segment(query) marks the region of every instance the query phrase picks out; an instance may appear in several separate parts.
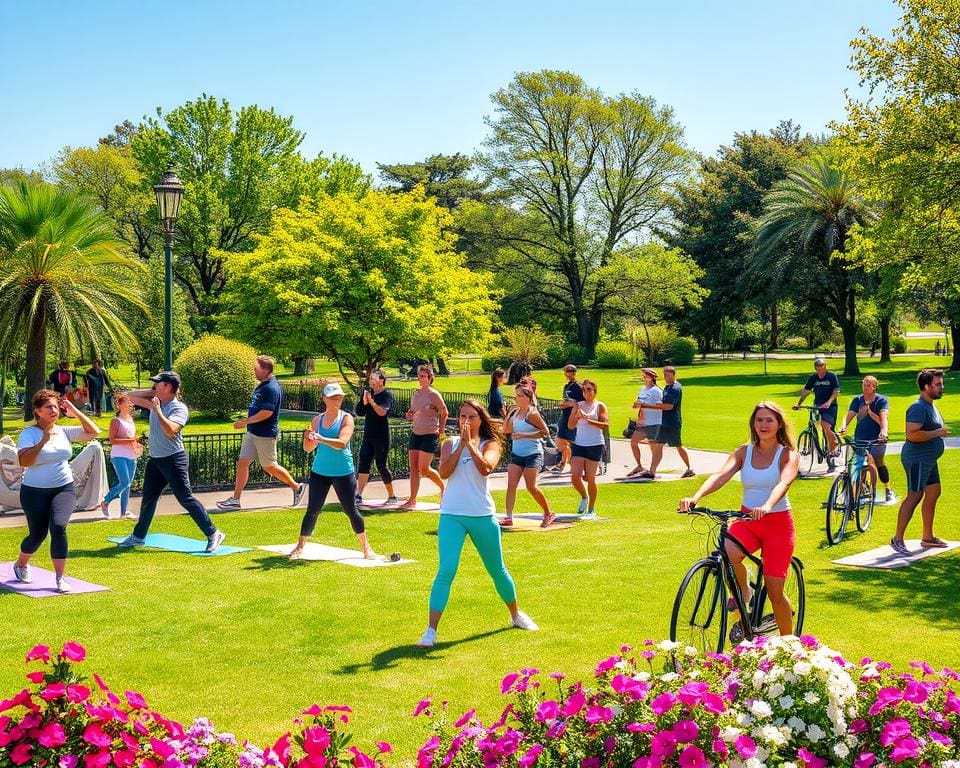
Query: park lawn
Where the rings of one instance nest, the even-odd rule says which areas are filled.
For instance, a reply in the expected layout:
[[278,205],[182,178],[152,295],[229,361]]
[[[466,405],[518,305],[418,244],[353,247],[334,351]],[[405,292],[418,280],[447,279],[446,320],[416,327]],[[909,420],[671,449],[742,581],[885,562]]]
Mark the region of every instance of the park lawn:
[[[5,619],[0,641],[0,699],[24,686],[22,658],[34,644],[78,640],[89,649],[88,671],[99,671],[117,690],[139,689],[158,710],[184,721],[202,715],[242,738],[271,744],[310,703],[352,705],[352,727],[361,747],[385,738],[397,746],[395,762],[407,762],[429,734],[428,723],[408,718],[418,699],[430,694],[447,701],[454,716],[475,705],[487,721],[500,711],[499,681],[503,675],[526,665],[588,679],[597,661],[627,645],[667,636],[674,593],[687,567],[706,550],[706,522],[675,514],[677,498],[695,490],[698,480],[639,485],[601,485],[598,509],[610,521],[578,524],[565,532],[505,534],[505,558],[518,586],[520,604],[542,627],[536,634],[506,629],[508,617],[473,549],[467,546],[436,648],[428,653],[413,647],[425,626],[429,589],[436,566],[436,516],[426,513],[382,513],[367,515],[371,544],[381,552],[399,551],[416,564],[363,570],[330,563],[291,562],[258,550],[219,558],[198,558],[149,550],[120,551],[105,539],[129,530],[121,521],[71,526],[69,574],[110,586],[111,592],[38,600],[0,592]],[[956,668],[960,661],[960,631],[954,610],[960,595],[956,553],[942,554],[895,572],[852,569],[831,565],[830,560],[884,544],[890,537],[896,508],[878,507],[869,533],[850,535],[838,548],[825,548],[821,504],[829,489],[827,479],[795,482],[790,494],[796,512],[799,556],[805,564],[808,600],[805,629],[847,656],[891,660],[900,669],[916,658]],[[231,544],[253,546],[294,540],[301,512],[278,510],[216,515]],[[960,493],[960,451],[948,451],[942,463],[945,495],[936,531],[945,538],[960,539],[960,518],[949,512]],[[342,513],[329,507],[320,520],[315,539],[340,546],[356,546]],[[153,530],[197,537],[197,530],[186,516],[157,518]],[[568,488],[546,490],[556,511],[572,511],[577,496]],[[0,548],[12,558],[24,531],[0,528]],[[731,486],[711,499],[718,508],[738,504],[738,489]],[[517,512],[533,510],[531,497],[521,492]],[[903,492],[903,473],[895,461],[895,486]],[[37,556],[36,565],[50,567],[46,547]],[[494,494],[501,509],[503,493]]]

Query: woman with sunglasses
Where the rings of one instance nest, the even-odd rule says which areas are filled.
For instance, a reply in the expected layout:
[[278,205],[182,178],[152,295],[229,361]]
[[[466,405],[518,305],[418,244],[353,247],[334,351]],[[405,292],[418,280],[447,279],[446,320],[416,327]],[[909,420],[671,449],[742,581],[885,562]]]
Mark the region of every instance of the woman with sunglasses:
[[540,440],[549,434],[548,428],[543,418],[532,402],[533,394],[530,389],[521,385],[516,387],[515,392],[516,405],[507,416],[504,425],[504,434],[512,438],[512,450],[507,469],[508,477],[505,505],[505,516],[500,522],[501,526],[507,527],[511,525],[517,489],[522,475],[526,488],[543,512],[541,527],[545,528],[551,525],[556,518],[543,494],[537,487],[537,477],[543,466],[543,450]]
[[582,514],[584,519],[595,519],[597,494],[596,473],[603,456],[605,442],[604,431],[610,424],[606,405],[597,399],[597,383],[586,378],[581,385],[584,400],[569,409],[568,427],[577,431],[571,451],[571,477],[573,485],[581,496],[577,512]]

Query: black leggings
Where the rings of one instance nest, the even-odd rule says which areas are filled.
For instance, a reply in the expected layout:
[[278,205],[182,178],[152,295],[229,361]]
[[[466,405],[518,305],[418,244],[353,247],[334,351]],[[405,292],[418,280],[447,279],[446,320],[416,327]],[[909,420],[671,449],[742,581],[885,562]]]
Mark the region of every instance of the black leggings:
[[358,464],[358,474],[370,474],[371,462],[375,460],[379,475],[383,483],[392,484],[393,476],[388,466],[388,458],[390,450],[390,438],[387,436],[369,439],[365,436],[359,451]]
[[355,499],[356,489],[356,479],[353,474],[334,477],[319,475],[312,471],[308,480],[309,488],[308,504],[301,526],[300,536],[307,537],[312,536],[319,514],[332,484],[344,512],[348,516],[354,533],[359,534],[365,532],[365,526],[363,518],[357,508]]
[[66,528],[76,504],[76,487],[72,482],[57,488],[39,488],[22,485],[20,491],[20,502],[28,521],[28,534],[21,543],[21,552],[32,555],[38,550],[49,533],[51,539],[50,552],[52,559],[66,559],[68,551]]

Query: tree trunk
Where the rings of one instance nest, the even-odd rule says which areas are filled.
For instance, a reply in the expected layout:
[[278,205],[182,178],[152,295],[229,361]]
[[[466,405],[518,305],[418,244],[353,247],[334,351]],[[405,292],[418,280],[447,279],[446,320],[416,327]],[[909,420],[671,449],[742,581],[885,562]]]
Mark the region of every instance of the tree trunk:
[[437,356],[436,361],[437,367],[437,371],[438,375],[445,376],[449,376],[450,372],[445,362],[444,358]]
[[6,400],[6,387],[7,369],[5,360],[0,363],[0,433],[2,433],[4,425],[4,408]]
[[842,327],[845,361],[843,375],[848,376],[854,376],[861,375],[857,359],[855,294],[853,290],[848,290],[845,303],[846,310]]
[[950,370],[960,370],[960,327],[951,319],[950,326],[950,334],[953,346],[952,358]]
[[890,333],[890,329],[891,319],[888,317],[880,317],[880,337],[881,354],[880,363],[891,362]]
[[313,358],[308,356],[293,356],[292,359],[294,363],[294,374],[302,376],[313,373],[315,369]]
[[29,421],[33,419],[32,401],[34,394],[44,388],[46,357],[45,349],[46,343],[45,314],[41,307],[37,313],[35,321],[27,339],[26,360],[26,381],[24,397],[23,421]]
[[771,304],[770,313],[770,324],[769,347],[771,349],[776,349],[779,345],[779,323],[778,306],[776,300]]

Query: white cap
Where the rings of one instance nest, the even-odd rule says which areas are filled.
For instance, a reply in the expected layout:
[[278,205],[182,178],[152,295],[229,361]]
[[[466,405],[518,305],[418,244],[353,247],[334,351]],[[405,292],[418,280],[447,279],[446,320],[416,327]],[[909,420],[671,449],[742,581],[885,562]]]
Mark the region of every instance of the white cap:
[[825,365],[826,361],[825,357],[817,355],[814,359],[814,365],[816,366]]
[[323,395],[327,397],[336,396],[338,395],[343,396],[344,392],[340,384],[335,382],[325,385],[322,391]]

